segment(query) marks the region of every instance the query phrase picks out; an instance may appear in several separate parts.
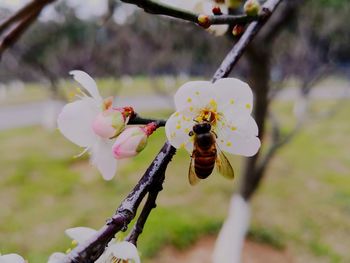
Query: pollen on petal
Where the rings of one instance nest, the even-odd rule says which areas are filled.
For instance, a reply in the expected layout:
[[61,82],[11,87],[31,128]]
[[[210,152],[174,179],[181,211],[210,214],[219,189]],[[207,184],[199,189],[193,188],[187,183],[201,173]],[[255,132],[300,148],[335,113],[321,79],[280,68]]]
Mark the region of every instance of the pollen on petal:
[[232,143],[231,142],[227,142],[226,146],[227,145],[229,147],[233,146],[232,145]]
[[176,112],[174,116],[177,117],[179,116],[179,112]]
[[184,149],[185,147],[185,143],[183,143],[180,145],[180,149]]
[[195,93],[197,96],[201,94],[199,93],[201,92],[197,91]]
[[189,109],[191,112],[195,109],[191,106]]
[[175,138],[176,136],[176,132],[172,132],[170,135],[171,139]]
[[192,102],[192,98],[188,97],[187,100],[188,103],[191,103]]
[[237,127],[233,126],[231,126],[231,130],[233,131],[237,130]]
[[230,104],[234,104],[234,100],[232,98],[230,101]]
[[247,103],[249,104],[246,104],[246,108],[249,109],[251,109],[251,104]]
[[209,103],[212,107],[217,107],[217,102],[213,99],[211,99]]
[[181,125],[177,125],[176,128],[177,129],[181,129]]

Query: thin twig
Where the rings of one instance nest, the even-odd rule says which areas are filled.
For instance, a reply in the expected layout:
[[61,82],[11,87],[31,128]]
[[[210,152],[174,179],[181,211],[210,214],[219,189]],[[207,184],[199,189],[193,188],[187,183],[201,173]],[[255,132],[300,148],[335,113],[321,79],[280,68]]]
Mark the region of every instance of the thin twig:
[[0,23],[0,34],[15,22],[19,21],[23,19],[29,15],[27,14],[29,14],[38,10],[40,10],[45,6],[57,0],[33,0],[24,6],[19,10],[15,13]]
[[37,18],[39,16],[41,9],[40,10],[32,13],[25,18],[20,22],[19,21],[18,25],[11,30],[9,32],[1,41],[0,44],[0,60],[4,51],[11,46],[16,43],[16,42],[19,38],[29,27]]
[[227,77],[231,71],[233,67],[238,61],[244,52],[247,47],[266,22],[277,7],[283,0],[270,0],[265,3],[262,8],[262,15],[259,20],[251,23],[245,31],[239,40],[232,49],[227,55],[222,63],[219,68],[214,75],[213,82],[221,78]]
[[158,182],[154,186],[152,185],[155,189],[150,189],[146,202],[142,210],[140,215],[137,220],[133,228],[126,239],[128,241],[132,243],[133,243],[136,247],[138,238],[143,231],[144,226],[151,212],[156,206],[156,200],[160,191],[162,190],[162,185],[165,178],[165,173],[160,177]]
[[[10,47],[15,44],[20,37],[29,27],[37,18],[45,6],[55,1],[55,0],[36,0],[30,2],[23,7],[18,11],[8,18],[3,21],[0,25],[0,35],[7,30],[9,31],[3,38],[0,43],[0,59],[3,52]],[[15,26],[12,25],[17,22]],[[10,27],[13,26],[13,28]]]
[[[158,2],[150,0],[120,0],[123,2],[136,5],[144,10],[145,12],[157,15],[163,15],[199,24],[198,18],[200,14],[192,12]],[[206,14],[208,18],[207,26],[217,24],[246,24],[252,21],[257,20],[261,17],[259,16],[235,15],[212,15]]]
[[156,123],[158,127],[164,127],[166,123],[166,120],[159,119],[145,118],[141,117],[137,114],[135,114],[135,116],[127,123],[129,124],[133,124],[137,125],[138,124],[143,125],[150,124],[148,123],[154,122]]

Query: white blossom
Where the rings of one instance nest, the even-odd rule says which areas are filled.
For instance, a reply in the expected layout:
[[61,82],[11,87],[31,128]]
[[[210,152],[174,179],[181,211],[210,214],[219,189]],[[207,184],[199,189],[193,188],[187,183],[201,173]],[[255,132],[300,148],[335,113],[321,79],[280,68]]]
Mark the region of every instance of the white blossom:
[[[118,242],[113,238],[109,243],[102,255],[94,263],[112,263],[119,262],[116,260],[122,260],[126,262],[135,263],[141,263],[140,258],[136,247],[132,243],[125,241]],[[97,233],[97,231],[91,228],[85,227],[77,227],[75,228],[70,228],[65,231],[68,236],[73,239],[74,244],[79,244],[87,241]],[[59,263],[65,257],[65,253],[55,252],[50,257],[48,263]]]
[[85,148],[84,152],[88,151],[91,155],[91,161],[92,165],[96,166],[106,181],[112,179],[115,174],[117,166],[117,162],[113,155],[111,150],[113,142],[109,137],[116,135],[124,129],[126,120],[121,112],[112,108],[112,99],[103,100],[100,94],[95,81],[85,72],[76,70],[69,72],[74,78],[84,89],[87,93],[80,90],[79,99],[64,106],[57,119],[58,128],[63,135],[75,144]]
[[167,138],[174,147],[179,148],[184,147],[191,155],[193,150],[193,136],[188,135],[196,123],[204,122],[208,122],[212,125],[212,130],[217,136],[216,142],[220,149],[229,153],[247,156],[252,156],[256,154],[260,146],[260,141],[258,137],[258,128],[256,123],[251,115],[253,104],[253,95],[249,85],[235,78],[220,79],[214,83],[206,81],[192,81],[185,84],[175,93],[175,100],[176,112],[171,115],[167,122],[165,127]]

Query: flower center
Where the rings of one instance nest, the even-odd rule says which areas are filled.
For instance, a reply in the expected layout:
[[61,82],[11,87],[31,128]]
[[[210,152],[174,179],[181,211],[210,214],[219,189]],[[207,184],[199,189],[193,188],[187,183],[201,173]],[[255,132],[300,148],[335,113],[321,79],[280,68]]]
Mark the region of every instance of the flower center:
[[195,119],[195,121],[199,123],[206,122],[210,123],[213,126],[215,126],[220,117],[221,113],[217,112],[217,103],[216,101],[212,99],[206,107],[200,110],[198,115]]

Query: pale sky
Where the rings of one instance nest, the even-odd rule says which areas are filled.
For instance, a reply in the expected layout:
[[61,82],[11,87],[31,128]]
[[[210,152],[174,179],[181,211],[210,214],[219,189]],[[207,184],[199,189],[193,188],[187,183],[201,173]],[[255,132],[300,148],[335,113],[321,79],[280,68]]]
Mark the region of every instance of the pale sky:
[[[76,10],[76,13],[79,18],[84,19],[101,16],[106,13],[108,6],[107,0],[103,1],[104,0],[65,0],[68,5]],[[9,9],[13,11],[18,10],[22,6],[31,0],[0,0],[0,7],[4,7]],[[41,15],[41,19],[46,20],[50,20],[51,18],[56,19],[53,4],[45,8]],[[62,0],[56,2],[62,2]]]
[[[65,1],[67,5],[75,9],[77,16],[81,19],[87,19],[95,17],[100,17],[107,12],[108,4],[108,0],[60,0],[56,2],[59,3]],[[137,6],[128,4],[122,4],[115,12],[113,18],[115,22],[119,24],[123,24],[127,19],[135,10],[139,9]],[[0,0],[0,7],[9,9],[14,12],[27,3],[31,0]],[[177,6],[181,6],[181,8],[187,9],[191,10],[198,0],[157,0],[170,5]],[[61,19],[55,11],[54,8],[54,3],[45,8],[41,14],[39,19],[46,21],[49,20],[59,20]]]

